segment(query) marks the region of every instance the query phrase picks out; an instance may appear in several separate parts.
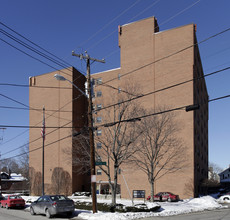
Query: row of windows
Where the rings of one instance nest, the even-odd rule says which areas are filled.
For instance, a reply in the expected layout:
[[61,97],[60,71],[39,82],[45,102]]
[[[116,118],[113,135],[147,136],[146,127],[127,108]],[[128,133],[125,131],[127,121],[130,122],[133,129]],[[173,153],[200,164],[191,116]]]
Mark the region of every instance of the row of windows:
[[[102,97],[102,91],[97,91],[96,93],[96,97]],[[118,91],[118,93],[121,93],[122,90],[119,86]],[[93,94],[93,97],[95,97],[95,94]]]
[[[102,83],[102,78],[101,77],[99,78],[94,79],[95,83],[95,85],[101,85]],[[118,74],[118,80],[122,79],[121,78],[121,74]]]

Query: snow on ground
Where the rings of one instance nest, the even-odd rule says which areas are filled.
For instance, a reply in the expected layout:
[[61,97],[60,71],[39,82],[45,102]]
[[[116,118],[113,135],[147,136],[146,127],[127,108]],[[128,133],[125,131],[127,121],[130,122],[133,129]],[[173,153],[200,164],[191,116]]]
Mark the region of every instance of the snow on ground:
[[[78,217],[82,219],[95,220],[118,220],[135,219],[154,216],[169,216],[173,215],[184,214],[194,212],[198,212],[206,210],[212,210],[221,208],[225,208],[227,207],[217,203],[222,201],[217,200],[210,196],[204,196],[202,197],[189,199],[177,202],[166,202],[156,203],[146,202],[146,204],[149,208],[159,204],[162,208],[157,212],[153,212],[147,213],[149,212],[127,213],[113,213],[99,212],[94,214],[90,211],[85,210],[81,210],[75,209],[75,213]],[[91,199],[84,197],[78,197],[74,196],[69,198],[73,199],[75,201],[80,201],[91,202]],[[29,204],[29,203],[34,201],[39,197],[23,196],[29,206]],[[129,200],[118,199],[117,202],[129,206],[133,203]],[[97,199],[98,203],[110,203],[112,200],[101,199]],[[135,204],[139,204],[145,202],[142,200],[138,201],[135,201]],[[27,208],[29,211],[29,207]]]

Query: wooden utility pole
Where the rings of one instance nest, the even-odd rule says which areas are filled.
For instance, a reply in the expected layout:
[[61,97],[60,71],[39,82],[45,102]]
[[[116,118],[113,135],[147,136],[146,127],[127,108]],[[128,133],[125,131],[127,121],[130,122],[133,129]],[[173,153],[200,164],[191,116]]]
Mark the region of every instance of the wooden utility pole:
[[42,145],[42,195],[46,194],[44,192],[44,168],[45,164],[44,159],[44,155],[45,139],[45,108],[43,105],[43,122],[41,132],[43,142],[42,140],[43,144]]
[[[2,192],[2,187],[1,174],[1,169],[0,171],[0,195]],[[0,141],[4,140],[3,139],[3,134],[1,138],[0,136]],[[0,128],[4,133],[4,130],[7,128]],[[0,160],[1,158],[1,152],[0,154]]]
[[91,85],[90,66],[91,65],[90,61],[97,62],[105,63],[105,60],[100,60],[93,58],[91,58],[85,51],[85,56],[81,54],[76,54],[73,52],[72,51],[72,55],[80,58],[86,60],[87,66],[87,79],[88,99],[88,121],[90,144],[90,154],[91,174],[91,187],[92,199],[92,203],[93,213],[95,213],[97,212],[97,208],[96,189],[96,180],[95,161],[95,155],[94,136],[93,122],[92,109],[92,102]]

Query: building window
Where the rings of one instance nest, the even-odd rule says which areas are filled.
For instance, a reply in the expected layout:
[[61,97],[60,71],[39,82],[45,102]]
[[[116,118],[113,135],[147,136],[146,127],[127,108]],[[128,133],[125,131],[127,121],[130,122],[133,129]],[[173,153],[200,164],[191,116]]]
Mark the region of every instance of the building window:
[[118,91],[118,93],[121,93],[121,88],[119,86]]
[[102,143],[101,142],[97,142],[97,149],[101,149],[102,147]]
[[96,121],[97,123],[101,123],[102,121],[102,117],[97,117]]
[[96,78],[96,83],[97,85],[101,85],[102,83],[102,78],[98,78],[97,80]]
[[102,161],[100,156],[99,155],[96,157],[96,161],[100,162],[101,161]]
[[96,175],[97,174],[98,175],[102,175],[102,170],[101,169],[97,169]]
[[97,91],[97,97],[101,97],[102,96],[102,92],[101,91]]
[[96,133],[97,136],[101,136],[102,132],[101,130],[97,130]]
[[121,74],[118,74],[118,80],[122,79],[121,78]]
[[102,104],[97,104],[97,110],[100,110],[102,108]]

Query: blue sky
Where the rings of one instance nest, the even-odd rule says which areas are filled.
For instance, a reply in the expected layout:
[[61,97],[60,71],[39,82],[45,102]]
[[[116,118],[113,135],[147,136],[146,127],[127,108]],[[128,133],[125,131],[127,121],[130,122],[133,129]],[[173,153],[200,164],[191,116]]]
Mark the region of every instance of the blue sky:
[[[156,16],[161,31],[192,23],[197,24],[197,37],[199,42],[230,27],[230,0],[118,0],[114,1],[102,0],[86,0],[82,1],[72,0],[41,0],[37,1],[25,0],[13,0],[5,1],[1,0],[0,17],[1,22],[52,53],[79,69],[85,72],[85,63],[70,54],[74,49],[76,53],[83,53],[86,49],[91,56],[99,59],[106,58],[106,64],[96,63],[91,66],[92,73],[120,67],[117,26],[152,16]],[[2,40],[6,41],[40,59],[57,69],[62,69],[53,63],[33,53],[14,42],[0,32],[0,83],[8,83],[28,85],[28,77],[54,71],[54,69],[31,58],[6,44]],[[224,168],[229,167],[230,143],[229,121],[230,98],[209,103],[209,160]],[[230,30],[199,45],[203,68],[205,74],[230,66]],[[16,128],[7,128],[4,132],[0,129],[0,136],[4,137],[0,144],[0,151],[3,158],[17,155],[20,151],[7,152],[19,147],[28,141],[29,134],[28,129]],[[210,99],[216,98],[230,94],[230,69],[206,78],[207,87]],[[29,111],[0,108],[0,125],[29,125]],[[0,93],[28,106],[28,88],[0,85]],[[0,95],[0,106],[17,107],[26,107],[22,105]],[[0,24],[0,28],[11,33],[10,31]]]

